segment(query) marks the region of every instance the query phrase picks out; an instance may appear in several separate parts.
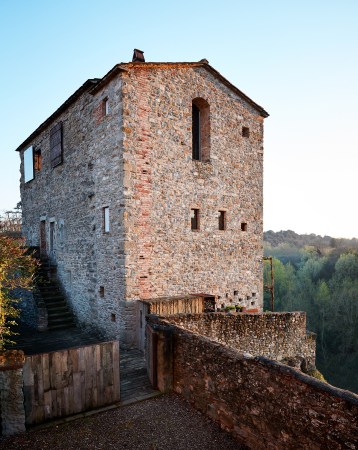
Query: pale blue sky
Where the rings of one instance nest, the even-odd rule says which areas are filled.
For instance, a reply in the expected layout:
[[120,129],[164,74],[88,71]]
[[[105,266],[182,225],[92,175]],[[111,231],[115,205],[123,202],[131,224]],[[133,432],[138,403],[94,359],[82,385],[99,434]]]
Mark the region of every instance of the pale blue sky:
[[357,189],[358,153],[357,107],[358,103],[358,0],[310,0],[205,1],[199,0],[165,1],[63,0],[59,2],[39,0],[0,0],[1,94],[0,193],[0,210],[13,208],[19,199],[19,160],[15,148],[88,78],[101,77],[117,63],[130,61],[134,47],[144,50],[147,61],[197,61],[204,58],[224,76],[271,114],[265,123],[265,198],[264,230],[292,229],[300,233],[328,234],[337,237],[358,237],[358,214],[355,202]]

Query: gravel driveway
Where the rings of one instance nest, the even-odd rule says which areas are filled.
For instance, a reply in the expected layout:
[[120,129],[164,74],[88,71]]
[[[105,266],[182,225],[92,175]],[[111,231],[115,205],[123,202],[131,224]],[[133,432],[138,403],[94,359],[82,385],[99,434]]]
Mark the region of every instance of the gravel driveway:
[[15,450],[27,449],[32,450],[79,449],[100,449],[181,450],[219,450],[244,449],[233,438],[175,394],[170,394],[111,410],[44,429],[32,431],[6,439],[0,439],[0,449]]

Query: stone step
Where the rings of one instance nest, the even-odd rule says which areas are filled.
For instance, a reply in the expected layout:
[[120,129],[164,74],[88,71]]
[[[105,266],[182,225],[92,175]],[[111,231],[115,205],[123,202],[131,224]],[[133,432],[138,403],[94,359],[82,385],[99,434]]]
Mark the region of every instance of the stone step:
[[75,328],[76,326],[74,323],[72,324],[61,324],[55,325],[49,324],[48,327],[49,330],[59,330],[64,329]]
[[71,315],[67,317],[59,316],[61,317],[54,317],[56,318],[50,317],[48,319],[48,324],[51,325],[70,324],[70,323],[74,324],[75,323],[72,317],[72,315]]
[[41,298],[46,302],[44,303],[57,303],[55,302],[65,301],[65,297],[61,294],[56,295],[52,294],[53,295],[49,295]]
[[49,313],[53,313],[58,312],[58,313],[63,312],[68,312],[69,310],[67,303],[63,302],[62,304],[56,304],[46,305]]
[[75,322],[71,313],[68,314],[54,314],[48,315],[48,323],[52,323],[57,322],[55,323],[62,322]]

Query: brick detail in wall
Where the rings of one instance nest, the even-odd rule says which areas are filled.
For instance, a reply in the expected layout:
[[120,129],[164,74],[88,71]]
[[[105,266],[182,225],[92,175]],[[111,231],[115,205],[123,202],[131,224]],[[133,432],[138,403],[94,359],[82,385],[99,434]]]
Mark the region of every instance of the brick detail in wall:
[[151,240],[151,234],[152,230],[151,225],[152,195],[151,160],[151,151],[150,147],[151,133],[149,121],[150,111],[147,100],[148,82],[148,73],[145,71],[140,71],[138,77],[138,85],[137,89],[138,103],[138,119],[140,124],[137,148],[134,157],[137,170],[137,178],[134,187],[138,199],[139,209],[136,225],[138,229],[138,261],[137,259],[138,269],[139,297],[142,299],[147,299],[151,297],[151,251],[152,247]]

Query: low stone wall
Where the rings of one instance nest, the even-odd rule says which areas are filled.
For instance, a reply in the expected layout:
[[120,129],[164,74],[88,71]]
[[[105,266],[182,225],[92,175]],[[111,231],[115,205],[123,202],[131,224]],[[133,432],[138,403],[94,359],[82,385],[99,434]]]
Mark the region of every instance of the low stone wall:
[[77,348],[73,348],[55,352],[27,356],[23,371],[23,378],[26,420],[27,425],[38,424],[58,417],[62,417],[97,408],[117,402],[120,398],[119,357],[119,341],[111,341]]
[[25,423],[24,400],[22,386],[23,365],[25,361],[24,352],[17,350],[5,351],[0,352],[0,402],[1,434],[5,436],[18,433],[25,431]]
[[[154,351],[157,373],[156,380],[164,380],[163,385],[167,391],[170,387],[190,401],[193,405],[236,436],[238,440],[255,450],[299,448],[316,449],[355,449],[358,432],[358,395],[335,388],[306,375],[290,367],[263,357],[253,357],[222,345],[210,339],[150,317],[147,323],[151,333],[157,335],[156,339],[151,338],[152,348],[148,348],[148,360]],[[153,344],[161,343],[153,348]],[[171,348],[171,356],[167,355]]]
[[288,363],[295,364],[295,360],[305,360],[308,365],[315,366],[315,353],[316,347],[315,334],[306,334],[306,312],[291,312],[289,313],[272,313],[250,314],[243,313],[231,314],[219,313],[178,315],[165,317],[165,320],[191,331],[208,337],[220,343],[233,348],[241,352],[247,352],[255,356],[265,356],[271,359]]

